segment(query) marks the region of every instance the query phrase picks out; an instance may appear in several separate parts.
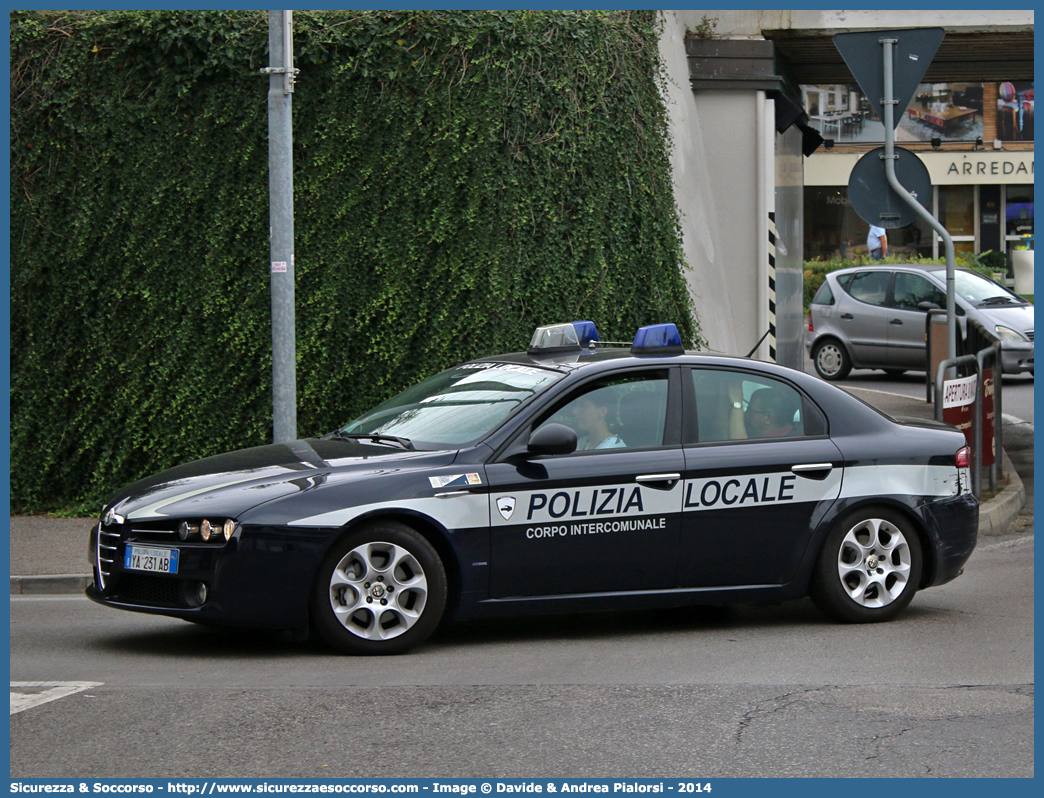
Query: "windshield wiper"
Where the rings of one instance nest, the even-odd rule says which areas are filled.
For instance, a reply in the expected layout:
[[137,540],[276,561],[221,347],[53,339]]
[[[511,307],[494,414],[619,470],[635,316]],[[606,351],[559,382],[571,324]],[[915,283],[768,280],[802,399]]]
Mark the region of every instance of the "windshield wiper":
[[981,307],[999,304],[1009,304],[1013,303],[1018,304],[1023,304],[1025,303],[1014,297],[1001,295],[999,296],[990,297],[980,302],[978,306]]
[[397,445],[406,450],[414,450],[414,446],[411,440],[407,438],[392,435],[377,433],[345,433],[338,431],[328,434],[330,438],[346,440],[364,440],[373,442],[373,443]]

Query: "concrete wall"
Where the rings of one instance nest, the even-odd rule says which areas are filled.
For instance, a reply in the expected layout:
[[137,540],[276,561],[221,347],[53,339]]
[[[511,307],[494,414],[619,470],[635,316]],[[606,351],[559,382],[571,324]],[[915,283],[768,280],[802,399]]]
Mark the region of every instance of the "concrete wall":
[[757,236],[766,226],[757,222],[757,165],[752,155],[756,150],[757,92],[692,92],[684,46],[685,26],[672,11],[664,12],[660,49],[669,77],[666,100],[670,114],[673,141],[671,154],[676,200],[681,213],[684,248],[689,269],[686,276],[703,333],[711,350],[733,355],[745,355],[765,331],[758,331],[759,297],[765,294],[758,281]]
[[901,11],[859,10],[690,10],[666,12],[676,16],[680,23],[695,29],[705,16],[708,20],[715,20],[714,32],[716,37],[727,38],[760,37],[762,30],[808,30],[837,31],[859,29],[930,27],[944,25],[949,31],[973,32],[980,31],[1027,30],[1032,28],[1034,13],[1032,9],[997,10],[948,9],[943,14],[938,10],[905,10]]

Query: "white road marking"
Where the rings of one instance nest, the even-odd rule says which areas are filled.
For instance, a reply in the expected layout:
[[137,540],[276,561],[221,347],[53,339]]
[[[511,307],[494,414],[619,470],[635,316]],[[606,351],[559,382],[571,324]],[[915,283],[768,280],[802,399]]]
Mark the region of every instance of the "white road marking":
[[19,682],[11,681],[10,686],[10,714],[12,715],[37,706],[102,685],[104,683],[92,682],[37,682],[31,681]]

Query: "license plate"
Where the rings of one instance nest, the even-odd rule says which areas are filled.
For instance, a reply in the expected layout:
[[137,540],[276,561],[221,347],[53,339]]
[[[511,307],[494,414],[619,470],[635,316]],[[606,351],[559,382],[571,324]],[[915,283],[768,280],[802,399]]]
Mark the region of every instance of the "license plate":
[[124,569],[137,570],[162,573],[177,574],[179,550],[171,549],[148,548],[128,545],[125,552]]

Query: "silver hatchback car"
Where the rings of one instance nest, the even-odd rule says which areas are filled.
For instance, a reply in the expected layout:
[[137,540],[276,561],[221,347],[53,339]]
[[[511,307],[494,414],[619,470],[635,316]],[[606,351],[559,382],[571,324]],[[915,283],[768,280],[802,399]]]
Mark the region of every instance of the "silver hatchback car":
[[[926,369],[925,314],[930,308],[946,308],[945,267],[936,265],[892,264],[854,267],[830,272],[811,303],[806,344],[818,375],[827,380],[843,380],[853,368],[880,369],[893,374]],[[958,269],[955,276],[956,312],[962,333],[967,333],[967,319],[974,318],[1001,339],[1003,374],[1034,373],[1034,306],[1006,288],[968,269]]]

